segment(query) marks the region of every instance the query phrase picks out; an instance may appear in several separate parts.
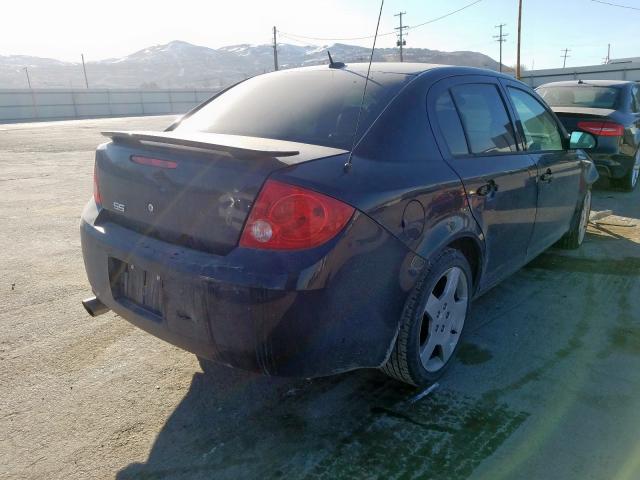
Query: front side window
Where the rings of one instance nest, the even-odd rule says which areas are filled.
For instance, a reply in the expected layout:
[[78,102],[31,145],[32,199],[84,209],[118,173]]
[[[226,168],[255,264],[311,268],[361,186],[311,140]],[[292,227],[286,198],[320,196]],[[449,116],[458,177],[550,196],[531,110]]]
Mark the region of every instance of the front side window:
[[453,156],[467,155],[469,151],[460,119],[450,94],[447,90],[437,98],[435,105],[435,110],[439,127],[444,137],[450,151]]
[[451,91],[456,105],[460,114],[471,152],[477,154],[510,153],[517,150],[511,123],[500,95],[495,84],[466,84],[453,87]]
[[524,134],[527,151],[554,151],[563,150],[562,137],[556,123],[551,115],[540,102],[531,95],[521,90],[513,88],[508,88],[508,92],[520,121]]

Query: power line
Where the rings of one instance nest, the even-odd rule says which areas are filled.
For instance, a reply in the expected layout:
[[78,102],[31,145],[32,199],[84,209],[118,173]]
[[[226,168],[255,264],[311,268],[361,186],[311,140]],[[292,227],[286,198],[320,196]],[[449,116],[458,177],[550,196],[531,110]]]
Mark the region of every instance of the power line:
[[406,15],[406,12],[400,12],[393,16],[399,17],[399,27],[395,28],[398,32],[398,36],[397,45],[400,49],[400,62],[403,62],[403,46],[406,45],[406,40],[403,39],[404,31],[410,27],[406,26],[403,26],[402,19],[403,15]]
[[467,9],[479,3],[484,0],[477,0],[475,1],[455,10],[441,16],[413,26],[410,26],[411,29],[414,29],[441,20],[457,13]]
[[493,37],[500,45],[499,67],[499,71],[502,72],[503,60],[502,61],[503,57],[502,55],[503,51],[503,43],[507,41],[505,37],[509,35],[503,33],[503,27],[507,25],[505,24],[501,24],[494,27],[499,29],[499,35],[494,35]]
[[[295,38],[283,33],[282,32],[278,30],[277,32],[280,37],[301,46],[310,46],[309,41]],[[272,42],[272,39],[270,39],[269,42]]]
[[624,5],[609,2],[601,0],[590,0],[593,2],[602,4],[615,7],[628,9],[633,10],[640,11],[640,8]]
[[[375,38],[372,36],[346,37],[340,38],[314,37],[279,31],[281,35],[289,37],[295,37],[301,39],[324,41],[340,41],[363,40]],[[443,15],[415,25],[406,27],[409,29],[414,29],[439,21],[471,7],[483,1],[484,0],[476,0],[456,10],[447,13]],[[378,34],[378,37],[392,35],[396,34],[395,28],[394,31],[387,32]]]
[[[370,36],[356,37],[334,38],[312,37],[295,34],[285,32],[278,30],[279,34],[286,37],[294,37],[300,39],[312,40],[323,41],[341,41],[364,40],[371,39],[374,37]],[[378,37],[392,35],[396,34],[395,30],[390,32],[382,33],[378,35]]]

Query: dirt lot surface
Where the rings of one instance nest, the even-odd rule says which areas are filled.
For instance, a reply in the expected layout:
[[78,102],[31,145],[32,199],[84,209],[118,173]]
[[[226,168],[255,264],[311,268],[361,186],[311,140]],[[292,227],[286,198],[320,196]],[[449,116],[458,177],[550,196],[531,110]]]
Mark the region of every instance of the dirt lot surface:
[[311,381],[268,378],[220,367],[215,375],[204,377],[194,357],[146,334],[111,313],[92,319],[84,311],[79,301],[91,294],[83,270],[79,241],[79,215],[92,189],[93,148],[101,141],[100,130],[164,127],[171,118],[157,117],[0,126],[0,478],[69,479],[106,478],[186,479],[301,478],[581,479],[632,480],[640,477],[640,195],[599,188],[595,193],[594,210],[610,209],[615,213],[590,230],[584,247],[575,252],[551,250],[476,302],[458,359],[436,391],[415,404],[407,401],[417,393],[371,370]]

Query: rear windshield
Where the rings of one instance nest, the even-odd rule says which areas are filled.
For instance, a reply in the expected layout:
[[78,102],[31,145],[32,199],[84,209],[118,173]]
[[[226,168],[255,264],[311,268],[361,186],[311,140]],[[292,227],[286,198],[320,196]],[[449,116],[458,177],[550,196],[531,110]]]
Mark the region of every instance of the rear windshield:
[[580,85],[578,86],[558,86],[542,87],[536,90],[539,95],[552,107],[579,107],[594,108],[615,109],[617,104],[620,93],[620,89],[613,87],[592,86],[586,85]]
[[[286,71],[276,74],[258,76],[241,83],[216,98],[185,120],[177,127],[176,131],[196,131],[277,139],[341,148],[347,150],[351,148],[364,86],[365,75],[347,70],[327,70]],[[364,133],[391,100],[412,77],[404,74],[375,72],[371,74],[358,131],[360,136]]]

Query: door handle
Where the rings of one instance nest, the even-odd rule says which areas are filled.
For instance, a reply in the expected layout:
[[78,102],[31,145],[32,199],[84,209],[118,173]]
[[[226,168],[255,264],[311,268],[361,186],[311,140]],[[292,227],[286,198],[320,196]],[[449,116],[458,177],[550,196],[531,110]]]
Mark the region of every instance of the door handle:
[[545,173],[540,176],[540,180],[543,182],[550,183],[553,179],[553,173],[551,169],[549,168],[548,168]]
[[492,179],[485,184],[481,186],[477,189],[476,194],[479,196],[486,196],[490,194],[498,191],[498,186],[495,181]]

